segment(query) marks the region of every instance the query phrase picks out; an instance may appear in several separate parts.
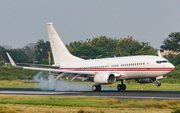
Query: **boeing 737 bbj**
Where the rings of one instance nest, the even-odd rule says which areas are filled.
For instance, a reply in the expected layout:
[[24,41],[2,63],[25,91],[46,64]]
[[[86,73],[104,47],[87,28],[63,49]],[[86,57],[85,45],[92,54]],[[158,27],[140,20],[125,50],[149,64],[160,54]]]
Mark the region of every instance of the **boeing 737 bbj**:
[[92,87],[93,92],[94,91],[101,91],[101,85],[110,84],[112,84],[118,81],[122,81],[120,82],[122,83],[117,85],[117,89],[120,91],[124,91],[126,89],[126,85],[123,82],[126,80],[135,79],[137,82],[142,83],[153,83],[157,82],[156,85],[159,86],[162,84],[158,80],[166,78],[168,73],[175,69],[174,65],[173,65],[160,55],[160,51],[158,56],[146,56],[148,55],[138,56],[119,57],[109,58],[95,59],[85,60],[72,55],[67,49],[55,30],[52,23],[47,23],[47,29],[49,37],[51,47],[55,65],[54,63],[51,67],[57,67],[54,69],[41,68],[33,67],[27,67],[19,66],[16,64],[8,53],[7,54],[12,66],[19,67],[25,69],[34,70],[45,71],[49,71],[53,72],[58,73],[56,80],[61,77],[65,76],[71,78],[71,81],[75,80],[75,79],[83,81],[90,81],[96,83]]

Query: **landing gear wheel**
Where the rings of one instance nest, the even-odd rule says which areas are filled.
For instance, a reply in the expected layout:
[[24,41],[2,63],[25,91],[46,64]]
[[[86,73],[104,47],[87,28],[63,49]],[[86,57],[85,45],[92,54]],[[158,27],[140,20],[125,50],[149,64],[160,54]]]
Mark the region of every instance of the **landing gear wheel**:
[[124,83],[122,86],[122,91],[125,91],[126,87],[126,85]]
[[96,85],[98,86],[98,91],[97,89],[98,92],[101,91],[101,86],[100,85]]
[[156,86],[161,86],[161,82],[158,81],[156,84]]
[[96,92],[101,91],[101,86],[99,85],[93,85],[92,88],[93,91]]
[[118,91],[121,91],[121,84],[118,84],[117,87]]
[[117,87],[118,91],[125,91],[126,87],[126,85],[124,84],[118,84]]

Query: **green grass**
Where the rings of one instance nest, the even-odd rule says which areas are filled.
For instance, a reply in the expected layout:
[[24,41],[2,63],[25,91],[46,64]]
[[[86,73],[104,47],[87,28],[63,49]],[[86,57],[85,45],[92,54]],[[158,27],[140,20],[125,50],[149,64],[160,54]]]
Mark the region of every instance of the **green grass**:
[[0,83],[0,88],[36,88],[38,87],[34,84],[33,80],[1,80]]
[[180,101],[178,100],[165,100],[161,101],[151,100],[141,100],[143,101],[135,100],[121,100],[109,98],[90,97],[59,97],[35,96],[9,96],[1,95],[0,102],[0,104],[18,104],[37,105],[44,105],[59,106],[64,107],[62,106],[77,107],[87,107],[106,108],[173,108],[177,106],[180,106]]
[[165,100],[161,101],[151,100],[121,100],[110,98],[89,97],[60,97],[40,96],[18,96],[4,95],[0,95],[0,113],[13,113],[19,112],[34,113],[38,112],[49,113],[62,113],[66,112],[71,113],[83,112],[94,113],[107,113],[112,112],[117,113],[121,112],[123,113],[132,112],[139,113],[139,112],[143,113],[152,112],[150,113],[159,112],[167,113],[171,112],[178,113],[179,111],[180,101],[178,100]]

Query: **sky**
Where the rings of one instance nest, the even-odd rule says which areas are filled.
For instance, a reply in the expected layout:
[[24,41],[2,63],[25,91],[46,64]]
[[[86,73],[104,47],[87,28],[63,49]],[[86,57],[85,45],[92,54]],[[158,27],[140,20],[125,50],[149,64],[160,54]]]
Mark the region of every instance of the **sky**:
[[44,39],[44,41],[49,41],[46,27],[46,23],[53,22],[53,25],[59,35],[65,44],[69,44],[71,42],[81,40],[85,41],[87,38],[90,39],[101,36],[101,35],[113,38],[128,38],[126,37],[131,36],[136,40],[144,42],[150,42],[151,46],[157,49],[161,46],[164,39],[168,37],[171,32],[180,32],[180,6],[179,8],[180,1],[176,0],[170,1],[172,0],[0,0],[0,46],[7,45],[11,46],[14,48],[21,48],[30,43],[36,43],[40,39]]

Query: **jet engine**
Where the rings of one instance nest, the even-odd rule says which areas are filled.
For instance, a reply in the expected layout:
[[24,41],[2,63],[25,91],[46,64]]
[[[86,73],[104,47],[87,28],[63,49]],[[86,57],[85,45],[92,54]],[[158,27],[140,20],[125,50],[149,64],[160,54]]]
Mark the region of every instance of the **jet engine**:
[[135,80],[139,83],[153,83],[157,81],[157,79],[155,78],[139,78],[141,79],[137,79]]
[[94,78],[94,82],[97,84],[101,85],[102,84],[113,84],[116,80],[116,78],[114,74],[110,73],[98,73]]

